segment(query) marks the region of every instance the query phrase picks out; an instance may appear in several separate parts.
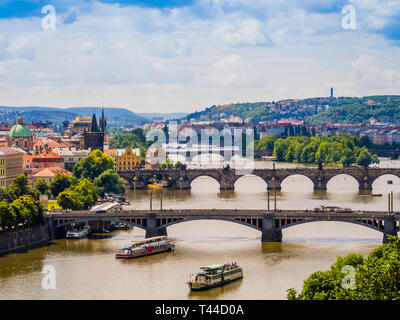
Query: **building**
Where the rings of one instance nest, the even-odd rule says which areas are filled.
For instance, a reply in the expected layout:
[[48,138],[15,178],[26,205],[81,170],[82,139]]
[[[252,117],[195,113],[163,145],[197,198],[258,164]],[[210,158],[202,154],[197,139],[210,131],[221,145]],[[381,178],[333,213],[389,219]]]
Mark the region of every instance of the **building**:
[[125,149],[104,149],[104,153],[108,155],[112,158],[113,158],[114,162],[114,167],[116,171],[117,169],[117,157],[121,155],[125,152]]
[[70,148],[54,148],[52,151],[60,156],[64,159],[64,165],[65,169],[72,171],[72,169],[76,163],[77,163],[90,154],[90,150],[77,150],[76,148],[72,147]]
[[15,146],[23,149],[27,151],[33,149],[33,137],[31,132],[29,128],[23,123],[23,119],[22,117],[18,117],[17,122],[17,124],[12,127],[9,133],[8,142],[8,147],[12,147]]
[[140,151],[141,150],[137,149],[126,148],[126,149],[123,154],[117,155],[117,171],[131,171],[136,169],[140,166],[141,160]]
[[102,110],[102,115],[98,124],[95,113],[94,115],[93,113],[91,127],[89,131],[83,130],[82,143],[83,144],[82,149],[89,150],[89,149],[93,151],[97,149],[103,151],[104,149],[104,140],[106,131],[106,127],[107,123],[104,114],[104,110]]
[[60,167],[50,167],[41,170],[38,172],[32,175],[32,184],[35,185],[38,179],[44,178],[43,179],[47,182],[45,183],[50,184],[53,180],[56,174],[60,173],[64,175],[71,176],[72,176],[72,172]]
[[374,136],[373,143],[376,145],[382,145],[386,143],[387,143],[387,132],[383,130],[375,133],[374,132]]
[[10,147],[0,147],[0,188],[4,188],[8,186],[12,183],[15,178],[23,174],[23,153],[22,153],[15,149]]
[[75,134],[83,134],[84,131],[89,131],[91,127],[92,121],[93,120],[89,117],[76,117],[76,119],[69,123],[65,132],[65,135],[70,136],[74,135]]
[[31,154],[23,154],[23,165],[24,169],[42,169],[52,167],[59,167],[64,168],[65,165],[63,157],[52,151],[48,149],[38,150]]
[[31,149],[36,150],[44,149],[48,148],[53,150],[55,148],[62,148],[63,146],[63,144],[55,140],[46,138],[48,139],[42,139],[34,140],[33,148]]

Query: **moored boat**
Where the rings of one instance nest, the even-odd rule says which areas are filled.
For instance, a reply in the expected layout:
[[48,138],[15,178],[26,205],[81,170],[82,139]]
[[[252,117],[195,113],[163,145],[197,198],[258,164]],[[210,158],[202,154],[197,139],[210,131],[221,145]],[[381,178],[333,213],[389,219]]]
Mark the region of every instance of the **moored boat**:
[[70,230],[68,230],[66,234],[66,238],[78,239],[85,238],[90,232],[90,228],[86,226],[82,228],[74,228]]
[[187,283],[189,287],[192,291],[199,291],[225,285],[226,284],[243,278],[243,272],[242,268],[235,263],[229,263],[225,264],[217,264],[199,268],[203,271],[198,273],[190,280]]
[[119,223],[115,225],[114,228],[116,230],[129,230],[133,228],[133,226],[125,223]]
[[168,240],[166,236],[157,236],[159,237],[146,238],[146,239],[133,242],[130,247],[123,248],[116,254],[116,258],[123,259],[130,259],[149,255],[156,254],[164,252],[173,251],[175,246],[172,241]]

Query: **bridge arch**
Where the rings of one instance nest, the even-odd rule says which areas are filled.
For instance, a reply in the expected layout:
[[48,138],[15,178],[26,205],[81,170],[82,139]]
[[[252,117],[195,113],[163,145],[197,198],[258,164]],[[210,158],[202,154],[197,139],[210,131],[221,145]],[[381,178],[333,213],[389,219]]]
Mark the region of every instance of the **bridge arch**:
[[254,224],[245,221],[241,221],[240,219],[227,218],[223,217],[208,217],[210,216],[205,217],[200,216],[198,217],[193,217],[172,221],[158,226],[159,229],[163,229],[176,224],[193,221],[197,221],[201,220],[206,221],[214,220],[215,221],[225,221],[240,224],[257,230],[260,231],[262,230],[262,219],[253,219],[254,223]]
[[309,223],[318,222],[344,222],[346,223],[358,225],[372,229],[376,231],[383,232],[383,224],[379,226],[379,222],[375,225],[363,222],[357,221],[348,220],[344,219],[332,218],[332,220],[326,221],[312,219],[308,219],[292,222],[277,228],[281,230],[298,225]]
[[351,184],[349,184],[349,181],[355,182],[355,187],[354,189],[358,191],[360,188],[360,183],[357,177],[354,176],[348,173],[340,173],[336,175],[334,175],[328,179],[326,183],[327,188],[327,190],[329,186],[329,190],[335,181],[335,180],[343,178],[345,180],[347,180],[344,188],[339,188],[345,192],[350,191],[348,190],[353,188],[351,188]]
[[268,188],[268,184],[263,177],[253,173],[249,174],[248,174],[235,177],[234,182],[234,186],[236,191],[238,184],[242,183],[239,181],[241,180],[249,179],[253,179],[257,184],[262,184],[264,189],[263,191],[264,191]]
[[199,178],[201,178],[205,177],[210,178],[217,183],[218,187],[219,190],[221,186],[221,184],[217,177],[214,176],[210,174],[203,173],[193,177],[189,180],[189,185],[191,189],[193,186],[193,182]]
[[387,176],[388,180],[393,180],[393,178],[394,176],[396,180],[400,180],[400,175],[394,172],[392,173],[383,173],[376,176],[372,182],[372,186],[377,185],[379,181],[379,179],[381,179],[386,176]]
[[[314,177],[309,176],[305,174],[299,173],[294,173],[284,177],[280,182],[280,184],[279,186],[281,190],[282,186],[288,184],[290,190],[290,179],[294,179],[293,180],[300,177],[305,177],[310,184],[311,182],[310,186],[311,190],[314,190],[316,185],[316,182],[314,181]],[[307,189],[302,187],[302,188],[305,192]],[[272,188],[273,188],[272,184],[271,187]],[[295,189],[298,190],[298,189],[299,188]]]

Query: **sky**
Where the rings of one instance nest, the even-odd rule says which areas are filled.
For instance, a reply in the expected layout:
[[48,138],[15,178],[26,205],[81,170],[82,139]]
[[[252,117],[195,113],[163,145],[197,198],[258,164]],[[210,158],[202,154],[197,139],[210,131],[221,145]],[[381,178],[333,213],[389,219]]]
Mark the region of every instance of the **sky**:
[[[242,102],[272,101],[280,99],[328,96],[333,86],[335,96],[362,96],[378,94],[400,94],[400,0],[144,0],[0,0],[0,105],[17,106],[45,106],[52,107],[91,106],[122,107],[139,113],[150,112],[191,112],[215,105]],[[55,15],[47,9],[49,5],[55,9]]]

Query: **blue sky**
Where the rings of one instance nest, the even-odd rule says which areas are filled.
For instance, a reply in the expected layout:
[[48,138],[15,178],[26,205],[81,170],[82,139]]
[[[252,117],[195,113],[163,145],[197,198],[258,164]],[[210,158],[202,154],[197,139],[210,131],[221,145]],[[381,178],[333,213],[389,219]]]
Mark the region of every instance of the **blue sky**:
[[[41,16],[41,11],[42,7],[49,4],[54,5],[59,12],[62,13],[68,10],[71,5],[75,5],[81,3],[89,3],[93,1],[87,0],[74,1],[68,0],[56,0],[52,1],[44,0],[2,0],[0,3],[0,18],[20,18],[36,16]],[[190,5],[194,3],[194,0],[99,0],[99,2],[110,4],[118,4],[122,6],[139,6],[151,8],[181,7]]]
[[[237,102],[271,101],[283,98],[299,98],[328,95],[331,86],[335,87],[335,94],[343,96],[360,96],[372,94],[400,94],[400,0],[386,0],[182,0],[153,1],[139,0],[2,0],[0,5],[0,94],[3,105],[82,106],[104,106],[126,107],[138,112],[190,112],[210,105]],[[56,10],[56,30],[42,29],[42,8],[46,5],[53,5]],[[345,30],[342,26],[342,7],[352,5],[356,14],[356,30]]]

